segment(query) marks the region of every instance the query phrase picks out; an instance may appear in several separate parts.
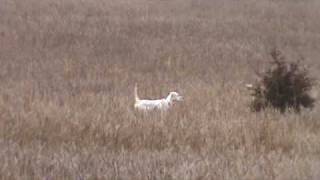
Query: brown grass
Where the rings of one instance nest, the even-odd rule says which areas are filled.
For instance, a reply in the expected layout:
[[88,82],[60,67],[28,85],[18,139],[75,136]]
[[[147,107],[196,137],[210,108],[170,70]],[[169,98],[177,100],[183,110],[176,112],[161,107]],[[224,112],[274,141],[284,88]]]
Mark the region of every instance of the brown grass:
[[[92,0],[88,1],[76,0],[0,0],[0,179],[126,179],[131,180],[154,179],[181,179],[264,180],[320,179],[320,110],[317,104],[313,111],[306,111],[298,115],[288,113],[283,115],[272,110],[257,114],[250,112],[248,105],[251,99],[243,84],[254,81],[254,70],[264,69],[270,48],[278,47],[289,57],[304,56],[313,76],[320,77],[320,1],[314,0],[259,0],[236,1],[232,0],[152,0]],[[185,97],[185,101],[163,116],[156,114],[142,115],[132,110],[134,82],[139,82],[140,97],[162,97],[174,89]]]

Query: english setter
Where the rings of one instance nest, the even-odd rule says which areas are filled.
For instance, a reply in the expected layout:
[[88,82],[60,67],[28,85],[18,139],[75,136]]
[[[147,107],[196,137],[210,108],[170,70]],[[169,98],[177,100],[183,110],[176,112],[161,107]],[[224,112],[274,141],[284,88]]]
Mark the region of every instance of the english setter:
[[153,100],[140,99],[138,95],[137,84],[135,84],[134,93],[135,99],[134,108],[138,110],[149,111],[154,110],[158,110],[165,111],[169,109],[175,100],[176,101],[181,101],[184,99],[176,92],[170,92],[168,96],[165,98]]

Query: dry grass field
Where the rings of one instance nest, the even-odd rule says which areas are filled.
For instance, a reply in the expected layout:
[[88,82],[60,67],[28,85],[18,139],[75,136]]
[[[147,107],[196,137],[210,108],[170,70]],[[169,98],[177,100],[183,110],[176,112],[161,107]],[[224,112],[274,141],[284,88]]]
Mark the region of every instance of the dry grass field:
[[[171,180],[189,179],[203,180],[320,180],[320,108],[318,102],[313,110],[305,110],[301,114],[287,113],[283,115],[273,110],[253,114],[248,107],[251,98],[243,84],[255,81],[254,72],[264,70],[270,57],[270,48],[279,48],[289,60],[304,57],[304,62],[310,69],[311,77],[320,78],[320,0],[111,0],[0,0],[0,179],[26,179],[77,179],[152,180],[156,179]],[[173,109],[162,115],[156,112],[144,115],[133,110],[133,89],[136,81],[139,85],[140,97],[155,98],[166,96],[169,91],[175,90],[184,96],[184,101],[174,105]],[[317,84],[314,94],[320,91]]]

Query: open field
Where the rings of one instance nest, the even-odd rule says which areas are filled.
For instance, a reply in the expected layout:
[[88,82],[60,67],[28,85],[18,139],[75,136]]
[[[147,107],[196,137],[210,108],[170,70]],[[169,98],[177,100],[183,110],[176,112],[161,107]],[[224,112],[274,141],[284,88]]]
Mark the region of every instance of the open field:
[[[244,87],[244,83],[255,82],[254,71],[266,69],[270,49],[277,47],[290,59],[305,58],[304,63],[310,67],[311,76],[320,78],[320,0],[106,0],[0,0],[0,179],[99,179],[132,180],[162,179],[169,180],[191,179],[238,180],[320,180],[320,112],[319,101],[314,109],[305,111],[299,115],[289,113],[284,115],[271,110],[261,113],[251,113],[248,107],[251,98]],[[184,96],[184,102],[175,105],[171,111],[162,116],[157,114],[141,115],[133,110],[133,89],[136,81],[139,85],[139,96],[149,98],[165,97],[169,91],[175,90]],[[318,84],[313,93],[319,92]]]

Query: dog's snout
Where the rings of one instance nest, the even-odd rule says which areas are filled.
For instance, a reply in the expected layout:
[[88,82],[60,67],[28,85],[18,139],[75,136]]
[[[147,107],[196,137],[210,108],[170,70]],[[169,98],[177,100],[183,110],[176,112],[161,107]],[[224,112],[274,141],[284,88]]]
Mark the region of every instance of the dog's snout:
[[182,101],[183,101],[183,97],[182,96],[178,96],[177,99],[177,100]]

